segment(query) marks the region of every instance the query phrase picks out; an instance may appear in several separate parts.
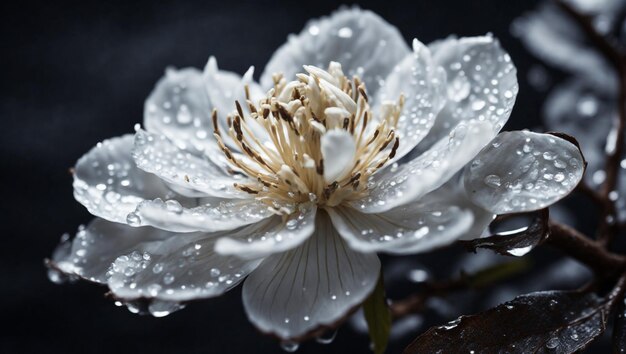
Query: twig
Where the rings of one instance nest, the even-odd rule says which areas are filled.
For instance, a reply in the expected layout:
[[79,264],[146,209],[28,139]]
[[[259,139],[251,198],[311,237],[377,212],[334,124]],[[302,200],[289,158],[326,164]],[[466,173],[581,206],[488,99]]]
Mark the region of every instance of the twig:
[[554,247],[559,249],[573,258],[588,266],[599,274],[608,275],[613,273],[622,271],[626,269],[626,256],[616,254],[608,251],[600,242],[592,240],[576,230],[570,227],[551,220],[550,223],[550,235],[546,242]]
[[417,313],[423,310],[427,302],[431,298],[444,296],[452,292],[465,289],[469,286],[467,280],[463,277],[459,277],[458,279],[435,283],[427,283],[422,291],[411,295],[404,299],[392,302],[390,305],[390,309],[393,319],[400,318],[412,313]]
[[453,292],[471,289],[478,289],[483,288],[503,279],[508,278],[525,270],[528,266],[528,262],[524,260],[518,259],[518,260],[502,264],[498,264],[487,267],[472,274],[461,273],[459,277],[443,281],[425,283],[420,291],[411,295],[404,299],[395,301],[390,304],[390,310],[393,318],[396,319],[412,313],[417,313],[424,310],[428,300],[434,297],[445,297]]

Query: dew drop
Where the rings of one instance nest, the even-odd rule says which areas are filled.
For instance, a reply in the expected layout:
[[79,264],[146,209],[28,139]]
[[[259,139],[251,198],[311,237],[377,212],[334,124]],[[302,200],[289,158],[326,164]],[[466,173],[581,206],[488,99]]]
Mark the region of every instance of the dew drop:
[[337,333],[337,330],[331,330],[325,332],[316,338],[316,341],[321,344],[329,344],[333,342],[336,337]]
[[347,27],[343,27],[338,30],[337,35],[342,38],[351,38],[353,34],[353,32],[351,28]]
[[131,226],[140,226],[141,224],[141,218],[134,212],[132,212],[127,215],[126,220],[127,224]]
[[290,353],[296,352],[299,348],[299,344],[297,342],[287,341],[285,342],[281,342],[281,344],[280,345],[283,350]]
[[168,200],[165,202],[166,208],[169,212],[171,212],[176,214],[180,214],[183,212],[183,208],[181,204],[178,201],[174,200]]
[[501,180],[499,176],[495,175],[489,175],[484,178],[484,183],[488,186],[493,188],[497,188],[501,186]]
[[558,338],[554,337],[553,337],[546,343],[546,347],[549,349],[554,349],[558,347],[559,343],[560,343]]
[[174,282],[175,278],[173,274],[169,273],[166,273],[164,276],[163,280],[164,284],[168,285]]

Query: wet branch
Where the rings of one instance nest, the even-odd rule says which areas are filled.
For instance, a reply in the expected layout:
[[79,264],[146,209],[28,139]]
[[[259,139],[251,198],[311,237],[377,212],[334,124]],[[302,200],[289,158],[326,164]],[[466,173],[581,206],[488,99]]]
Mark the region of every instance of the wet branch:
[[606,275],[626,270],[626,256],[613,253],[607,250],[601,242],[593,240],[571,227],[559,223],[551,220],[550,223],[550,235],[547,240],[546,243],[562,251],[571,257],[586,265],[598,273]]
[[[559,250],[582,263],[604,277],[613,277],[626,271],[626,256],[613,253],[607,250],[601,242],[591,239],[575,229],[554,221],[549,221],[550,234],[546,241],[547,244]],[[390,304],[390,310],[393,318],[397,319],[413,313],[418,313],[424,310],[429,299],[437,297],[445,297],[454,292],[475,289],[490,285],[499,280],[516,274],[524,268],[516,265],[494,275],[494,269],[507,267],[508,264],[499,264],[472,274],[462,274],[456,278],[435,282],[425,283],[420,291],[400,300],[395,301]],[[509,265],[515,264],[512,261]]]

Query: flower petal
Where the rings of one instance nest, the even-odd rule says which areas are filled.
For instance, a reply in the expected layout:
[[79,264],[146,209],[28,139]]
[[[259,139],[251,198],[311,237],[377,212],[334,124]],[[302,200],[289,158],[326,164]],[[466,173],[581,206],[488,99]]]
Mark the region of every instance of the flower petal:
[[407,204],[379,214],[364,214],[349,206],[335,208],[327,210],[340,235],[345,238],[351,248],[361,252],[376,252],[380,251],[397,254],[406,254],[424,252],[448,244],[461,237],[472,226],[473,216],[471,211],[452,204],[449,200],[439,199],[435,190],[436,197],[432,198],[427,195],[418,202]]
[[219,151],[212,133],[213,129],[211,117],[212,105],[207,94],[203,77],[201,72],[194,68],[187,68],[178,70],[173,68],[168,68],[164,77],[160,79],[146,101],[144,109],[144,125],[149,132],[161,134],[173,141],[179,148],[191,150],[195,149],[200,152],[206,152],[209,156],[211,151]]
[[307,24],[300,34],[290,36],[288,41],[276,51],[264,70],[260,80],[263,87],[268,89],[273,86],[272,77],[273,73],[283,73],[288,80],[293,80],[296,73],[302,72],[302,65],[314,65],[321,68],[326,68],[331,61],[339,62],[344,70],[349,76],[358,74],[366,84],[372,98],[379,87],[379,81],[384,79],[395,65],[403,59],[410,51],[399,31],[377,15],[369,11],[356,8],[344,8],[335,12],[330,16],[311,21]]
[[405,99],[404,106],[396,127],[396,133],[400,140],[400,144],[393,161],[397,160],[412,150],[428,133],[435,121],[437,115],[445,103],[446,97],[446,82],[445,71],[434,63],[429,49],[416,39],[413,40],[413,53],[409,55],[395,67],[386,79],[384,85],[378,92],[375,102],[377,106],[374,111],[379,112],[384,101],[397,101],[402,93]]
[[169,183],[183,188],[192,189],[209,196],[225,198],[249,198],[249,195],[234,188],[234,183],[243,181],[242,175],[228,174],[209,160],[201,158],[179,148],[163,135],[153,134],[139,129],[135,135],[133,156],[138,167],[147,172],[155,174]]
[[131,215],[135,219],[131,226],[151,226],[170,231],[179,232],[190,232],[199,231],[210,232],[234,229],[238,227],[255,223],[274,215],[267,205],[255,200],[229,200],[209,199],[205,200],[205,204],[191,208],[185,208],[173,200],[164,201],[158,198],[153,200],[147,200],[140,203]]
[[472,119],[485,120],[491,122],[493,126],[493,137],[497,134],[508,120],[515,101],[518,90],[516,74],[516,69],[509,56],[501,47],[499,41],[488,35],[479,37],[468,37],[459,39],[451,37],[430,46],[435,62],[446,70],[447,82],[447,102],[439,114],[429,134],[416,149],[417,154],[425,151],[442,138],[446,136],[458,123]]
[[253,234],[245,234],[241,239],[236,239],[230,236],[220,238],[215,245],[215,249],[219,254],[235,256],[246,259],[251,259],[263,257],[276,253],[287,251],[305,242],[315,230],[316,206],[309,206],[296,213],[291,214],[286,220],[279,216],[272,217],[271,222],[265,223],[263,228],[258,230]]
[[500,133],[493,142],[482,150],[465,171],[464,180],[470,199],[475,203],[496,214],[514,213],[531,211],[547,207],[569,194],[581,180],[584,170],[584,161],[579,149],[574,144],[553,135],[536,133],[525,131],[515,131]]
[[408,203],[415,200],[441,186],[446,182],[478,153],[491,139],[493,135],[493,125],[486,121],[480,121],[472,120],[467,122],[461,122],[450,133],[421,155],[407,163],[399,166],[393,165],[387,168],[371,177],[369,195],[362,199],[351,203],[353,207],[363,213],[380,213]]
[[245,261],[230,257],[221,256],[212,250],[218,235],[200,233],[178,234],[152,228],[133,228],[96,218],[88,227],[80,230],[73,241],[71,251],[66,258],[54,260],[56,267],[69,274],[74,274],[97,283],[107,283],[116,297],[126,300],[145,298],[173,301],[183,301],[220,295],[237,284],[258,265],[259,261]]
[[342,178],[351,171],[355,164],[356,148],[356,143],[352,135],[347,131],[340,129],[334,129],[322,135],[320,140],[322,156],[324,160],[324,178],[327,183],[331,183]]
[[373,289],[379,276],[380,262],[375,254],[358,253],[350,249],[343,239],[336,232],[328,216],[323,212],[319,212],[316,222],[316,233],[299,247],[284,253],[270,256],[245,280],[243,288],[243,302],[250,321],[262,331],[272,333],[282,338],[292,338],[300,336],[323,325],[329,325],[340,319],[352,308],[360,304]]
[[[242,76],[236,73],[218,69],[217,61],[214,57],[210,57],[205,67],[203,74],[206,89],[213,109],[217,109],[217,122],[222,134],[223,141],[234,152],[240,152],[240,148],[228,134],[229,126],[227,117],[237,111],[235,102],[238,101],[244,114],[250,114],[246,101],[246,87],[250,97],[250,101],[256,104],[258,100],[264,97],[264,93],[260,87],[253,79],[254,67],[250,67],[248,71]],[[267,131],[260,126],[253,118],[246,121],[247,126],[251,129],[257,139],[261,142],[270,141]]]
[[137,168],[131,154],[133,146],[133,137],[131,134],[106,140],[98,144],[78,160],[74,170],[74,195],[77,201],[84,205],[92,214],[111,221],[125,223],[128,213],[132,212],[140,202],[146,199],[151,199],[159,197],[168,198],[176,198],[185,203],[191,202],[187,198],[181,197],[168,188],[157,176],[145,172]]

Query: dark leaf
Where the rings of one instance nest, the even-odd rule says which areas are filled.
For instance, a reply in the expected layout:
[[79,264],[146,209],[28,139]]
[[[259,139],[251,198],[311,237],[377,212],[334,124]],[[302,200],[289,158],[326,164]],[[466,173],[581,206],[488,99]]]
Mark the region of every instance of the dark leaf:
[[374,347],[374,354],[380,354],[384,353],[388,343],[391,326],[391,314],[388,306],[386,300],[382,274],[380,274],[376,287],[363,304],[364,315],[368,325],[369,336]]
[[564,291],[551,291],[549,292],[540,292],[519,296],[511,301],[476,315],[463,316],[443,326],[431,328],[417,338],[405,350],[404,354],[425,353],[512,353],[572,353],[583,349],[605,331],[607,318],[613,303],[610,297],[603,299],[590,292]]
[[622,298],[617,307],[615,315],[615,319],[613,333],[613,353],[626,353],[626,298]]
[[549,224],[548,226],[549,215],[548,208],[533,213],[534,217],[530,225],[522,230],[514,232],[501,233],[491,236],[468,241],[459,241],[472,252],[479,248],[483,248],[492,250],[497,253],[503,255],[520,257],[526,254],[534,248],[544,242],[549,234]]

